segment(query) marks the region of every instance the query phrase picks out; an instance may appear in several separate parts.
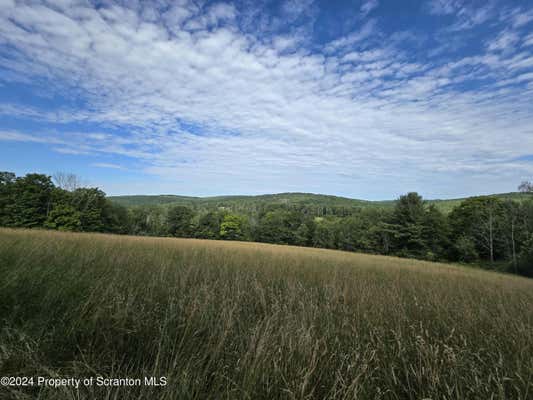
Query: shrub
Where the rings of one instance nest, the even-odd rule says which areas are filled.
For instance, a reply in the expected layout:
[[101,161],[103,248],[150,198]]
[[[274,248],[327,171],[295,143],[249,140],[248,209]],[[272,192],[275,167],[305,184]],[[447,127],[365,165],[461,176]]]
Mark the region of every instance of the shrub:
[[458,260],[462,262],[473,262],[479,258],[474,241],[470,238],[466,236],[460,236],[457,240],[455,244],[455,248]]

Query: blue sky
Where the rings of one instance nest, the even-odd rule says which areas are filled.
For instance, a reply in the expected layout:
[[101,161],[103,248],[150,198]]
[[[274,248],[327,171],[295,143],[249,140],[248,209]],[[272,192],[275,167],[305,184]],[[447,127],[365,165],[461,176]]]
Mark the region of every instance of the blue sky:
[[26,1],[0,0],[0,169],[22,174],[33,171],[51,174],[57,171],[72,172],[110,194],[172,194],[195,195],[254,194],[293,191],[333,194],[366,199],[387,199],[415,190],[430,199],[513,191],[522,180],[533,179],[533,3],[529,1],[393,0],[335,1],[303,0],[214,2],[198,0],[158,1]]

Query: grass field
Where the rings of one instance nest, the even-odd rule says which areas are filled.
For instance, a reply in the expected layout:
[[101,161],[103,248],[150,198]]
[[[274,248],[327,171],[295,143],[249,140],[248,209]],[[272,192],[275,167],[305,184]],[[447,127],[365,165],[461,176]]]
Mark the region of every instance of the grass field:
[[169,383],[165,387],[141,386],[119,387],[89,386],[80,388],[0,387],[0,399],[434,399],[533,399],[533,280],[466,268],[410,260],[324,250],[248,243],[161,238],[150,238],[0,229],[0,376],[93,377],[128,378],[166,377]]

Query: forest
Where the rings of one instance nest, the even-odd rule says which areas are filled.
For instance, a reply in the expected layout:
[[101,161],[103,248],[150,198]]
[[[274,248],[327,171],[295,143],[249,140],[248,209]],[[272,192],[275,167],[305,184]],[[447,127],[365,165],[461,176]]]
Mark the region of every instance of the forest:
[[33,173],[18,177],[12,172],[0,172],[0,226],[11,227],[52,229],[63,231],[94,232],[150,236],[162,236],[224,240],[250,241],[312,247],[440,261],[470,264],[480,267],[533,277],[533,185],[524,182],[519,189],[525,194],[516,199],[485,196],[468,198],[454,204],[453,208],[444,213],[436,203],[426,201],[417,193],[406,193],[393,202],[369,206],[360,201],[348,204],[332,196],[322,196],[322,202],[302,194],[293,201],[265,196],[261,201],[251,202],[244,197],[220,198],[209,201],[193,201],[194,198],[182,197],[182,202],[125,206],[109,198],[98,188],[82,187],[74,175],[61,173],[54,177]]

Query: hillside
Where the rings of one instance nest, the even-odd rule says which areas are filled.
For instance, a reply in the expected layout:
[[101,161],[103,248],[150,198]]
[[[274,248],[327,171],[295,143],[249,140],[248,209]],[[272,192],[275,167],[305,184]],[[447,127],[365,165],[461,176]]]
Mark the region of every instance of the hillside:
[[[434,204],[441,211],[445,213],[450,212],[453,208],[457,206],[463,201],[468,198],[459,198],[457,199],[450,199],[442,200],[438,199],[432,200],[428,200],[428,204]],[[521,202],[529,199],[533,198],[531,194],[515,192],[496,194],[486,196],[497,198],[503,201],[509,200]]]
[[[109,196],[111,200],[126,207],[177,204],[193,207],[213,208],[220,207],[234,207],[250,208],[262,204],[307,205],[305,206],[348,208],[390,208],[394,206],[396,200],[370,201],[327,195],[307,193],[282,193],[252,196],[227,196],[205,197],[192,197],[172,195],[151,195]],[[435,204],[437,208],[446,213],[450,212],[453,208],[462,202],[465,198],[436,200],[426,200],[430,204]],[[532,196],[521,193],[504,193],[489,196],[507,200],[521,201]]]
[[[533,280],[490,272],[442,264],[337,251],[252,243],[164,238],[151,238],[29,230],[0,229],[0,312],[3,318],[0,333],[0,376],[91,377],[140,379],[126,386],[81,386],[78,391],[70,387],[20,386],[1,388],[5,399],[39,398],[44,399],[103,398],[138,399],[362,399],[532,399],[531,378],[533,371]],[[152,377],[164,386],[145,385],[143,378]]]
[[252,196],[239,195],[229,196],[197,197],[192,197],[172,195],[152,195],[110,196],[109,198],[114,201],[125,206],[152,205],[157,205],[173,203],[174,204],[212,206],[219,205],[242,204],[257,204],[261,203],[282,204],[311,204],[342,207],[369,206],[374,202],[327,195],[304,193],[281,193],[279,194],[272,194]]

